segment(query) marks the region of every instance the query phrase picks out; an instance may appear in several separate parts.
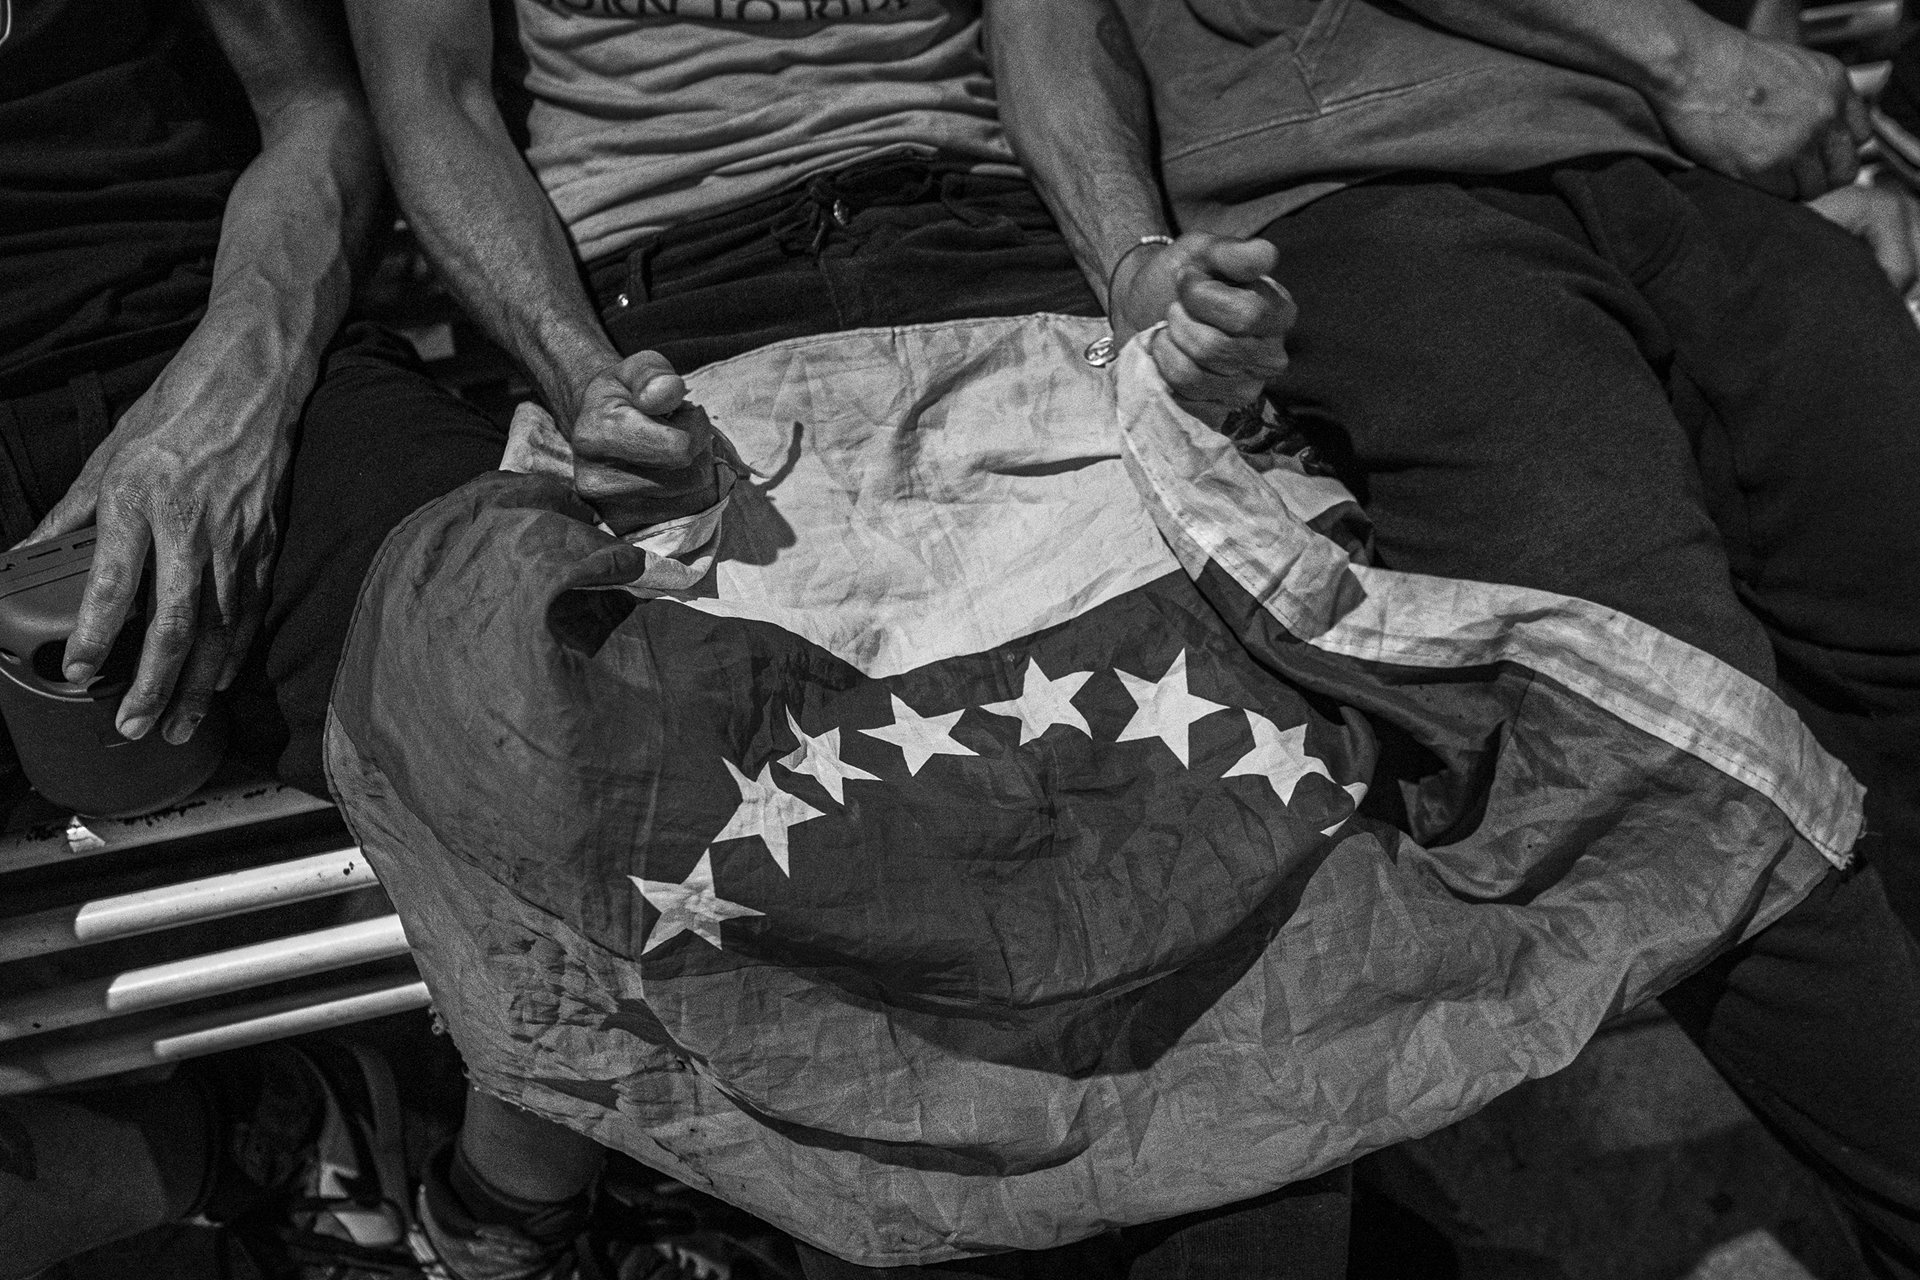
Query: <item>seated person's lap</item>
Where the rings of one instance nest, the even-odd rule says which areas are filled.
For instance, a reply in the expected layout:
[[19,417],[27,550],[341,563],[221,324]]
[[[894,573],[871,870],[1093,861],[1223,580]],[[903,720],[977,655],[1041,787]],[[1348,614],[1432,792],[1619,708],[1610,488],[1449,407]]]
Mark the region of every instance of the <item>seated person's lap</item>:
[[1880,652],[1920,650],[1920,523],[1885,519],[1908,503],[1920,465],[1911,407],[1920,397],[1920,337],[1860,242],[1803,210],[1702,170],[1665,178],[1639,160],[1561,171],[1560,181],[1386,182],[1346,190],[1270,227],[1302,305],[1293,366],[1282,385],[1290,401],[1330,430],[1381,526],[1382,553],[1402,567],[1545,586],[1627,609],[1760,675],[1765,661],[1742,650],[1741,627],[1704,626],[1697,591],[1720,596],[1727,572],[1776,629],[1824,646]]
[[321,742],[332,681],[365,573],[388,532],[419,506],[498,466],[506,439],[501,428],[428,378],[409,347],[394,335],[369,325],[350,325],[334,345],[303,415],[288,485],[284,531],[262,632],[232,692],[235,748],[247,757],[273,767],[280,778],[325,796]]
[[589,278],[610,336],[622,352],[655,349],[683,373],[775,341],[847,329],[1046,312],[1093,316],[1103,314],[1062,237],[1031,186],[1018,180],[969,175],[952,163],[894,158],[859,165],[746,207],[672,228],[651,243],[590,266]]

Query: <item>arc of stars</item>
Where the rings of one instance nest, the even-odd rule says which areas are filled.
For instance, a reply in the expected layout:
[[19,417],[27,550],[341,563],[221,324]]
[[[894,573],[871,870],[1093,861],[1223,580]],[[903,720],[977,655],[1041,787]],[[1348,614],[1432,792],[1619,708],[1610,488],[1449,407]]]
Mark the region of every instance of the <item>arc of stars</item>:
[[837,803],[844,805],[844,780],[881,780],[875,775],[845,762],[840,755],[840,727],[836,726],[817,736],[806,734],[791,711],[786,712],[788,723],[798,742],[795,750],[778,761],[782,766],[794,772],[806,774],[815,778]]
[[1187,652],[1182,649],[1158,681],[1147,680],[1116,668],[1115,672],[1137,704],[1137,710],[1115,741],[1121,742],[1160,738],[1184,765],[1190,764],[1189,731],[1192,723],[1228,706],[1192,695],[1188,687]]
[[692,933],[718,949],[723,949],[719,925],[727,919],[765,916],[764,912],[719,898],[715,891],[710,847],[702,855],[686,879],[680,883],[647,880],[637,876],[629,877],[643,897],[660,913],[642,949],[643,956],[685,931]]
[[1056,679],[1049,678],[1035,659],[1030,657],[1024,675],[1022,691],[1018,698],[982,705],[980,709],[991,714],[1019,719],[1021,723],[1020,745],[1041,737],[1053,725],[1066,725],[1092,737],[1088,723],[1071,701],[1093,673],[1089,671],[1071,673]]
[[757,835],[761,837],[782,873],[790,875],[788,833],[789,827],[825,815],[801,799],[780,789],[771,778],[771,765],[763,765],[758,778],[750,779],[736,765],[722,757],[741,794],[741,803],[725,827],[712,839],[712,843]]
[[860,729],[860,733],[891,743],[902,751],[910,774],[914,776],[933,755],[975,756],[979,753],[953,740],[952,730],[967,708],[932,717],[921,716],[896,695],[890,695],[895,722],[891,725],[872,729]]

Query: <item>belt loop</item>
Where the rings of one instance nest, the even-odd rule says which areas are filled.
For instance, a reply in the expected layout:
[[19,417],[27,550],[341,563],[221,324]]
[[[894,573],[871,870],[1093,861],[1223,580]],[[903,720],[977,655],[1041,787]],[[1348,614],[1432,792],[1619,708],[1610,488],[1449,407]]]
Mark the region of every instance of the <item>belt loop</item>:
[[647,280],[649,260],[658,244],[650,239],[636,246],[627,256],[624,287],[618,301],[622,309],[642,306],[650,301],[650,293]]

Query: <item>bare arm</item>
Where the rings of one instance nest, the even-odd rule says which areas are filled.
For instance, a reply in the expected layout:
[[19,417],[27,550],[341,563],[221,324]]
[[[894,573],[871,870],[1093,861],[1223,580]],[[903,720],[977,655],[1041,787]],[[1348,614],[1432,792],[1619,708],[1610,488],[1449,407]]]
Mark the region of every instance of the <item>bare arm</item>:
[[1155,172],[1156,149],[1147,80],[1121,17],[1109,0],[995,0],[986,7],[985,29],[1002,121],[1017,154],[1059,224],[1097,297],[1108,306],[1107,289],[1115,268],[1143,236],[1165,234],[1171,229]]
[[1638,91],[1652,107],[1678,151],[1701,164],[1783,196],[1811,199],[1852,180],[1858,169],[1857,148],[1871,135],[1866,116],[1837,60],[1785,41],[1748,34],[1711,17],[1688,0],[1501,0],[1403,0],[1409,8],[1434,23],[1485,44],[1608,78]]
[[347,0],[353,35],[391,176],[408,217],[443,279],[470,313],[534,376],[575,452],[575,487],[618,530],[710,506],[715,497],[710,432],[698,410],[683,406],[685,387],[664,358],[646,351],[623,360],[601,326],[580,278],[568,238],[545,193],[511,141],[491,91],[492,37],[486,0]]
[[1165,319],[1168,327],[1154,340],[1154,359],[1177,396],[1202,415],[1215,419],[1253,399],[1286,366],[1285,335],[1295,316],[1292,301],[1267,276],[1274,268],[1275,250],[1264,241],[1234,241],[1196,233],[1166,245],[1141,243],[1141,236],[1164,236],[1171,227],[1154,167],[1156,151],[1148,82],[1125,24],[1110,0],[988,0],[984,21],[1002,119],[1017,154],[1057,221],[1120,340]]
[[570,244],[546,196],[513,145],[491,92],[492,37],[486,0],[348,0],[353,37],[395,188],[417,236],[446,283],[476,320],[529,370],[564,423],[570,419],[587,381],[618,358],[580,284]]
[[155,553],[154,605],[138,670],[117,722],[127,737],[141,737],[166,710],[164,733],[182,742],[205,714],[213,692],[232,681],[257,626],[276,545],[272,511],[291,456],[292,428],[351,295],[353,263],[366,238],[381,191],[378,158],[344,38],[317,0],[199,0],[198,9],[240,79],[259,127],[263,149],[239,177],[225,207],[207,314],[164,371],[89,459],[79,480],[36,530],[34,538],[58,536],[98,519],[94,567],[65,656],[68,679],[89,679],[110,649],[133,603],[149,546]]

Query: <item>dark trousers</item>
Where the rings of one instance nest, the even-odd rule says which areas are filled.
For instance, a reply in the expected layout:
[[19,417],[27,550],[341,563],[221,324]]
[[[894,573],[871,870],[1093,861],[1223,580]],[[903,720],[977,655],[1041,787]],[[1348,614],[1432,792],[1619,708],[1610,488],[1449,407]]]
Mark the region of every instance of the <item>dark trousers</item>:
[[[362,579],[386,533],[414,509],[498,465],[505,441],[501,429],[428,379],[405,342],[373,326],[355,325],[344,330],[325,357],[320,379],[300,419],[266,616],[252,656],[225,698],[233,727],[232,752],[319,796],[328,794],[320,754],[327,700]],[[0,508],[8,544],[23,538],[72,483],[88,455],[167,363],[163,355],[77,379],[56,390],[0,403]]]
[[1869,788],[1863,871],[1833,874],[1804,906],[1666,996],[1667,1007],[1756,1111],[1849,1200],[1887,1274],[1920,1275],[1920,957],[1887,904],[1882,875],[1907,923],[1920,927],[1920,411],[1920,333],[1862,244],[1808,211],[1702,170],[1666,175],[1641,160],[1605,160],[1494,180],[1392,179],[1333,195],[1267,228],[1301,315],[1278,396],[1357,492],[1375,524],[1379,561],[1393,568],[1541,588],[1605,603],[1680,637],[1777,688]]
[[[1102,314],[1056,227],[1032,188],[1021,181],[969,175],[958,165],[885,157],[814,179],[801,189],[674,229],[628,253],[594,263],[587,272],[604,322],[621,352],[656,349],[685,372],[780,339],[864,327],[1049,312],[1095,316]],[[1344,1274],[1349,1203],[1348,1171],[1342,1170],[1251,1201],[1045,1251],[1013,1253],[931,1266],[881,1269],[858,1266],[802,1246],[809,1280],[912,1276],[1158,1280],[1224,1280],[1256,1275],[1281,1280],[1336,1280]]]

